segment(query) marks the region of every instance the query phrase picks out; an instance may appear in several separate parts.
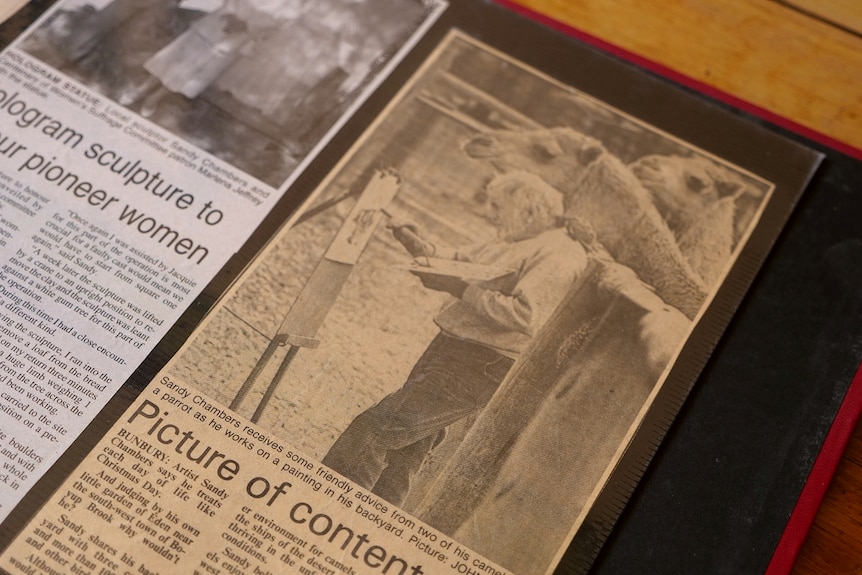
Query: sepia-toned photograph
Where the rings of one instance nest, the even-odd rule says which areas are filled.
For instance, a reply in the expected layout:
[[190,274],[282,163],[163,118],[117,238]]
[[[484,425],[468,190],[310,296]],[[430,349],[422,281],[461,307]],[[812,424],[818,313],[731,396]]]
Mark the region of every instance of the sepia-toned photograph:
[[[263,252],[168,368],[171,378],[202,391],[262,426],[293,448],[455,539],[466,557],[483,556],[519,575],[546,574],[570,541],[698,321],[748,239],[774,189],[770,183],[551,78],[456,31],[447,38],[324,183]],[[235,71],[221,74],[216,83],[228,82]],[[528,535],[530,545],[512,545]]]
[[67,0],[22,42],[18,47],[121,105],[272,186],[279,187],[330,132],[346,112],[365,95],[414,35],[446,6],[441,0]]

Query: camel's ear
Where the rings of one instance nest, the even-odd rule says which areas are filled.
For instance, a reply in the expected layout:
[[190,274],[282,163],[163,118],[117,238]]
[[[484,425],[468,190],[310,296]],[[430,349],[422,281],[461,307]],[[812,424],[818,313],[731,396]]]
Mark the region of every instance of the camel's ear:
[[587,166],[599,158],[603,152],[603,148],[599,145],[594,143],[588,145],[581,149],[578,155],[578,160],[583,166]]
[[703,178],[697,175],[693,174],[686,174],[685,177],[686,187],[691,191],[696,193],[700,192],[708,186],[708,182]]
[[562,156],[564,152],[558,141],[553,136],[549,135],[534,143],[534,149],[537,155],[540,159],[547,160]]

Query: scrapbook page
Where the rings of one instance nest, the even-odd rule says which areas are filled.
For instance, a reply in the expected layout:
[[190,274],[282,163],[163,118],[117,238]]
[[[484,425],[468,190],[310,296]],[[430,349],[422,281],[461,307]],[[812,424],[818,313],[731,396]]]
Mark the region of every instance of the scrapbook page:
[[[259,219],[237,230],[212,229],[211,246],[236,240],[213,265],[213,274],[247,237],[260,249],[227,273],[203,320],[189,326],[155,315],[100,276],[109,272],[145,296],[160,295],[161,259],[92,225],[65,233],[66,217],[83,226],[67,208],[43,225],[43,243],[18,247],[2,278],[9,358],[45,351],[44,379],[21,368],[9,376],[3,412],[11,418],[41,384],[44,405],[85,389],[94,362],[75,363],[38,334],[38,318],[68,325],[72,337],[135,368],[143,358],[89,336],[81,322],[136,340],[136,318],[164,326],[150,336],[154,345],[170,327],[183,343],[167,361],[136,373],[112,418],[94,417],[99,433],[47,493],[30,492],[3,529],[1,567],[11,573],[52,572],[346,573],[480,573],[526,575],[587,570],[819,160],[816,154],[489,3],[376,0],[311,3],[280,1],[178,2],[166,8],[119,0],[102,4],[60,2],[3,54],[8,89],[0,108],[13,135],[29,130],[33,140],[5,147],[10,176],[4,212],[25,201],[49,203],[62,185],[86,215],[98,211],[186,258],[203,261],[202,248],[128,202],[126,191],[191,215],[211,229],[240,209],[213,209],[223,179],[235,201],[256,204]],[[81,297],[79,319],[16,301],[61,280],[43,252],[100,256],[101,240],[108,256],[100,268],[70,284]],[[64,106],[79,106],[102,131],[122,131],[141,151],[140,161],[82,128],[72,131],[48,108],[28,104],[53,95]],[[9,424],[15,458],[42,457],[19,423]],[[63,157],[30,151],[47,136]],[[165,164],[200,181],[174,184]],[[128,48],[107,55],[117,37],[129,37]],[[304,199],[297,210],[280,198],[290,193]],[[106,301],[97,308],[82,302],[99,292]],[[224,57],[201,61],[202,45]],[[189,306],[198,292],[189,290],[176,314]],[[97,174],[81,181],[88,161]],[[376,32],[380,22],[391,24],[391,34]],[[21,332],[17,317],[35,326]]]

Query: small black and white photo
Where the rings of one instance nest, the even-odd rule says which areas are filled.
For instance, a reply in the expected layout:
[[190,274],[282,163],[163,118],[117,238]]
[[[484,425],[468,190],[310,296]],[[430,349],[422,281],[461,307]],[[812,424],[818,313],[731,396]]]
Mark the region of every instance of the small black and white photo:
[[[481,556],[518,575],[547,574],[565,548],[692,331],[752,233],[774,189],[769,182],[531,68],[458,31],[451,33],[311,198],[262,253],[166,370],[172,379],[204,393],[253,421],[303,454],[454,539],[467,557]],[[529,534],[529,545],[512,545]]]
[[440,0],[64,0],[18,47],[96,92],[273,187],[279,187],[293,173],[403,53],[404,48],[446,5]]

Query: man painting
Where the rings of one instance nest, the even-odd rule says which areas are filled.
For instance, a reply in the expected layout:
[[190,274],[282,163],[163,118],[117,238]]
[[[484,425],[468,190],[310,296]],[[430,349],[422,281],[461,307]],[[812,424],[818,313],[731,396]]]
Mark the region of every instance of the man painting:
[[411,479],[451,424],[484,408],[514,363],[566,295],[574,280],[587,269],[586,249],[561,227],[562,195],[535,176],[520,171],[496,177],[487,187],[486,216],[498,231],[498,237],[469,254],[430,243],[413,225],[393,226],[394,235],[414,257],[440,257],[495,266],[515,271],[489,281],[469,283],[458,278],[420,274],[424,287],[452,295],[434,319],[440,330],[413,368],[404,386],[357,416],[329,450],[322,463],[393,504],[401,505],[409,492]]

